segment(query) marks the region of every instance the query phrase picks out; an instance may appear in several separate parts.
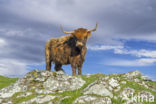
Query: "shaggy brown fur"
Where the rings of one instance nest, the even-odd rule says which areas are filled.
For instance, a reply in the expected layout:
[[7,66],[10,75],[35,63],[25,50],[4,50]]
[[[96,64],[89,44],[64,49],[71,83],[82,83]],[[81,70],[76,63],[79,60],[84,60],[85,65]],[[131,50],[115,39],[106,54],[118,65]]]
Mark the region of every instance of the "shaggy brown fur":
[[86,43],[88,39],[91,34],[91,32],[86,29],[80,28],[76,30],[75,29],[74,33],[58,38],[51,38],[46,44],[45,48],[46,64],[46,70],[50,71],[51,69],[51,64],[54,63],[55,65],[55,71],[64,70],[61,68],[63,64],[64,65],[71,64],[72,68],[72,75],[76,75],[76,68],[78,68],[78,74],[81,75],[81,70],[83,63],[84,62],[87,49],[86,47]]

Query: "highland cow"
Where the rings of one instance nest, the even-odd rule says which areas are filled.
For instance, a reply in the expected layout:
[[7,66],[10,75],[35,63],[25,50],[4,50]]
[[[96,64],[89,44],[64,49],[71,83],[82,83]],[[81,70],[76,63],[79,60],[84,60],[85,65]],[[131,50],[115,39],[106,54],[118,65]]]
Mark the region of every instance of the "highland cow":
[[64,65],[71,64],[72,70],[72,75],[76,75],[76,70],[78,67],[78,73],[80,76],[82,72],[81,71],[82,66],[85,59],[86,52],[87,50],[86,43],[88,39],[91,35],[92,30],[93,31],[96,31],[97,27],[97,25],[96,23],[96,27],[93,29],[88,30],[90,29],[79,28],[73,31],[69,32],[64,31],[64,30],[61,25],[61,30],[66,34],[71,34],[58,38],[52,38],[47,42],[46,43],[45,49],[46,65],[46,70],[50,71],[51,69],[51,65],[52,63],[55,64],[55,70],[57,71],[64,70],[61,68],[63,64]]

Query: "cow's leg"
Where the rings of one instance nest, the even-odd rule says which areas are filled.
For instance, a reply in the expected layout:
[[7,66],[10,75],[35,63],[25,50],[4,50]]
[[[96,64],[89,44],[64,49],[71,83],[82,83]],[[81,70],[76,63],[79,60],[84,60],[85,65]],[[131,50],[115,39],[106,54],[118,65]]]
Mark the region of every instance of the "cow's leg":
[[50,60],[46,60],[46,70],[49,71],[51,70],[51,61]]
[[55,70],[57,71],[64,70],[60,67],[62,67],[62,65],[58,63],[56,63],[55,66]]
[[49,71],[51,70],[51,63],[50,52],[49,48],[48,43],[46,43],[45,54],[46,60],[45,58],[46,62],[46,70]]
[[76,74],[76,65],[72,64],[71,67],[72,65],[72,75],[75,76]]
[[81,75],[82,74],[82,70],[80,69],[82,69],[82,65],[78,65],[78,75]]

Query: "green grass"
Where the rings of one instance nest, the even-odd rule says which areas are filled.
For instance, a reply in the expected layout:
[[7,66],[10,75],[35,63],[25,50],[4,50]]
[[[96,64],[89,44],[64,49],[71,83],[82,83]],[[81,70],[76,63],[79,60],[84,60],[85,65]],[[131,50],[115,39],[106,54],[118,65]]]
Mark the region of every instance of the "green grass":
[[125,100],[123,100],[120,98],[116,99],[112,98],[111,101],[112,99],[112,104],[121,104],[125,103]]
[[17,79],[18,81],[18,78],[10,78],[2,76],[0,76],[0,89],[1,89],[10,85],[11,84],[16,82]]
[[37,95],[35,94],[30,95],[26,97],[15,98],[18,97],[16,96],[22,93],[17,93],[13,95],[15,96],[12,97],[13,104],[20,104],[25,101],[27,101],[33,98],[37,97]]
[[152,86],[153,86],[154,89],[156,89],[156,81],[151,81],[148,83]]

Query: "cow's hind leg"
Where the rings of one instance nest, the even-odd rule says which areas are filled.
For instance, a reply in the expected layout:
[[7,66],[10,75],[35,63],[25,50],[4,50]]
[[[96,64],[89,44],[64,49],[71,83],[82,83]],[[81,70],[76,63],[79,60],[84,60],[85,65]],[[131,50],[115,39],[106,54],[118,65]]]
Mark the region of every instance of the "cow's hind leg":
[[62,64],[56,63],[55,66],[55,70],[58,71],[63,71],[64,73],[64,70],[62,68]]
[[81,75],[82,74],[82,70],[80,69],[82,69],[82,65],[78,65],[78,75]]
[[49,71],[51,70],[51,59],[50,54],[49,43],[46,43],[45,54],[46,60],[45,58],[46,62],[46,70]]

